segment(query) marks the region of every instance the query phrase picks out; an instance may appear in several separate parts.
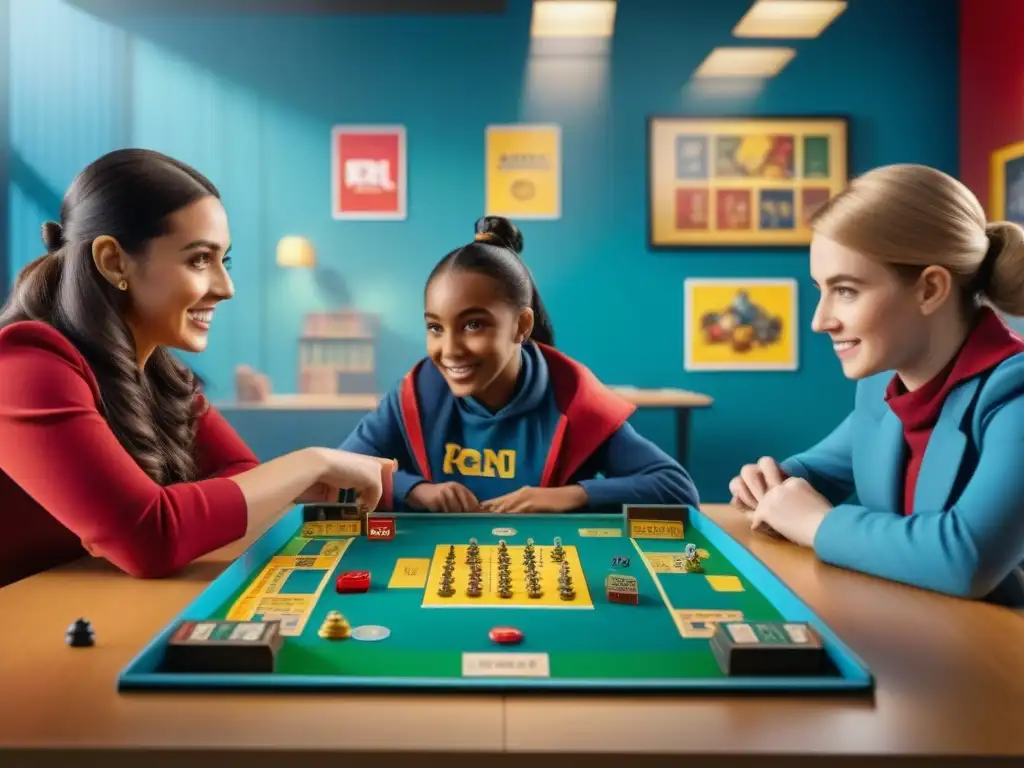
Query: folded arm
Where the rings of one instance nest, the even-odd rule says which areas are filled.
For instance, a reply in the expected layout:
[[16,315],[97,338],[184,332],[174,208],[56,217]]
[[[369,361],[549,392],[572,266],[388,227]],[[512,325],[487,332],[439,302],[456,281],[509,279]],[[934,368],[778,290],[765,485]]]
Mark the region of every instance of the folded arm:
[[687,504],[696,506],[700,503],[697,490],[690,476],[681,465],[653,443],[642,436],[627,422],[604,444],[587,468],[603,476],[580,481],[579,485],[586,491],[589,507],[624,504]]
[[780,467],[787,475],[804,479],[834,505],[842,503],[851,497],[855,490],[852,462],[852,413],[827,436],[809,449],[793,456],[780,463]]
[[990,594],[1024,559],[1024,516],[1020,502],[1024,495],[1024,474],[1020,467],[1020,456],[1024,446],[1024,399],[1007,403],[994,413],[984,431],[977,468],[958,500],[950,509],[918,510],[909,517],[856,505],[840,505],[829,513],[819,528],[813,545],[820,559],[832,564],[951,595],[976,599]]

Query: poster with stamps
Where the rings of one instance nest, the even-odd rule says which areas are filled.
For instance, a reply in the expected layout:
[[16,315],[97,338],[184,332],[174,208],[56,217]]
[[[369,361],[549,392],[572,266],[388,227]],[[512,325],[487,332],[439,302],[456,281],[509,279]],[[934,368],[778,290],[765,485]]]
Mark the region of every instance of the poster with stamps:
[[811,240],[810,217],[848,183],[848,127],[846,118],[766,118],[650,117],[648,126],[649,246],[653,248],[807,246]]

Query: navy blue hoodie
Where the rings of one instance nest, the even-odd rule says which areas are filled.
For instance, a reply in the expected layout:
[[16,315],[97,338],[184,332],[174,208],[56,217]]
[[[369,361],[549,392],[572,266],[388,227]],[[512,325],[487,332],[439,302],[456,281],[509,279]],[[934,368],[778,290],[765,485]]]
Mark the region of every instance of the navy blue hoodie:
[[635,408],[601,384],[586,367],[550,347],[530,341],[523,346],[523,368],[512,400],[495,414],[471,398],[455,398],[442,375],[428,358],[421,361],[339,447],[345,451],[397,459],[398,467],[380,505],[382,509],[401,509],[406,495],[419,482],[460,482],[482,502],[524,487],[559,487],[579,483],[588,495],[588,510],[632,504],[699,504],[698,493],[689,475],[673,458],[641,436],[627,423]]

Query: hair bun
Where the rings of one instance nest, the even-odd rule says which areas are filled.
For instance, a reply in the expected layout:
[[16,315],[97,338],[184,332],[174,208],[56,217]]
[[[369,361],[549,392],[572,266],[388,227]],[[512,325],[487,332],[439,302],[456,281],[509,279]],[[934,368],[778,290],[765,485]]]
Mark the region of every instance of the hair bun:
[[523,236],[519,229],[507,218],[496,216],[486,216],[477,220],[475,230],[478,240],[490,241],[510,249],[518,255],[523,252],[524,242]]
[[63,230],[60,224],[54,221],[47,221],[42,225],[41,230],[42,240],[48,252],[52,253],[62,247],[65,243]]

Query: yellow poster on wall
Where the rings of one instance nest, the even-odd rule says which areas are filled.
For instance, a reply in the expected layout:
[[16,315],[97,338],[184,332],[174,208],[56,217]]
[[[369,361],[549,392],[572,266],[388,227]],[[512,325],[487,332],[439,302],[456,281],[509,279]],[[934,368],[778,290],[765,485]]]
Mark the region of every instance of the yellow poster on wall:
[[558,219],[561,215],[561,131],[558,125],[518,124],[488,126],[486,130],[485,173],[486,201],[486,214],[517,219]]
[[798,369],[797,282],[792,279],[731,279],[690,278],[685,280],[685,366],[687,370],[777,371]]

